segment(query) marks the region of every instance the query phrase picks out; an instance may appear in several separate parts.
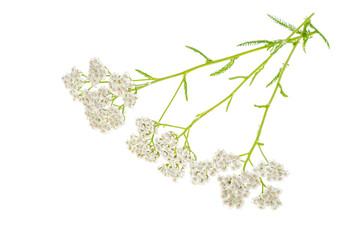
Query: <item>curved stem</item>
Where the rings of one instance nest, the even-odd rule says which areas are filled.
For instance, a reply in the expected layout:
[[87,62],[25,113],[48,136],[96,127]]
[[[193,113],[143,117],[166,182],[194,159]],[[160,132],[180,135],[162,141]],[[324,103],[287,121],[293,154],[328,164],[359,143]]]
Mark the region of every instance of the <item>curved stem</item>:
[[260,144],[257,144],[260,151],[262,155],[266,161],[268,164],[269,162],[263,152],[261,148]]

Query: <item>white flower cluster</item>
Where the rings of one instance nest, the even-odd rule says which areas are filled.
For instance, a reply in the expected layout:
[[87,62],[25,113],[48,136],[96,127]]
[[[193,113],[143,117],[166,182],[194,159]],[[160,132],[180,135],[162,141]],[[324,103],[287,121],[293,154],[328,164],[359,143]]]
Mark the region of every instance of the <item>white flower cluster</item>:
[[84,84],[85,79],[83,76],[82,72],[77,69],[74,67],[73,67],[70,74],[66,74],[66,75],[62,77],[62,79],[66,88],[70,90],[70,94],[72,95],[74,100],[80,99],[79,98],[79,90]]
[[[193,184],[204,184],[209,182],[210,178],[230,168],[233,170],[240,169],[242,165],[242,160],[240,156],[228,153],[223,150],[218,150],[215,154],[211,161],[196,161],[196,157],[186,145],[182,148],[178,146],[178,136],[172,131],[166,132],[159,136],[156,136],[158,126],[163,125],[146,118],[140,118],[136,120],[137,128],[139,135],[133,135],[127,142],[128,146],[132,153],[136,153],[138,157],[154,162],[161,156],[167,162],[158,167],[162,174],[173,179],[175,181],[185,175],[185,170],[189,164],[191,180]],[[266,187],[262,181],[261,177],[265,177],[269,180],[280,180],[288,174],[281,165],[273,161],[267,164],[261,163],[254,168],[252,172],[244,171],[237,175],[218,176],[221,188],[221,195],[223,203],[231,207],[239,208],[245,203],[245,198],[249,197],[251,190],[257,188],[262,184],[263,192],[257,197],[253,199],[254,203],[261,208],[268,206],[276,209],[281,203],[279,199],[280,190],[270,186]]]
[[176,154],[174,157],[170,157],[166,158],[167,162],[159,167],[158,169],[162,172],[162,174],[168,177],[170,177],[175,181],[179,178],[183,177],[185,174],[185,169],[188,163],[195,161],[194,157],[187,148],[183,148],[177,147],[176,150]]
[[96,86],[98,83],[106,78],[107,72],[106,67],[102,64],[98,58],[94,58],[90,60],[89,65],[89,69],[88,80],[92,86]]
[[143,138],[139,136],[135,135],[131,135],[130,139],[126,141],[127,146],[128,144],[128,149],[133,153],[135,153],[138,157],[151,162],[155,162],[159,157],[159,153],[155,150],[154,146],[151,146],[147,138]]
[[179,178],[183,177],[185,174],[185,169],[188,163],[196,161],[194,157],[190,152],[188,148],[182,148],[176,145],[178,142],[176,134],[170,131],[163,134],[155,139],[155,148],[164,158],[167,162],[158,168],[164,176],[171,177],[175,182]]
[[264,188],[264,192],[258,196],[253,199],[254,204],[256,204],[260,209],[264,209],[266,207],[270,207],[273,209],[277,209],[282,204],[279,198],[281,191],[280,189],[272,187],[273,186],[268,186]]
[[134,89],[134,85],[131,81],[131,80],[127,74],[122,75],[114,73],[110,77],[108,84],[110,89],[112,93],[118,96],[122,97],[123,100],[126,107],[131,108],[135,105],[137,98],[136,94],[133,93]]
[[192,179],[192,183],[195,184],[203,184],[208,182],[210,177],[214,176],[217,174],[218,170],[214,164],[213,162],[205,161],[195,161],[190,164],[190,174]]
[[155,137],[158,127],[155,121],[145,118],[140,118],[136,120],[136,124],[139,135],[132,135],[130,139],[127,142],[128,147],[131,152],[136,154],[140,158],[144,159],[148,161],[155,162],[161,155],[166,162],[157,168],[162,172],[162,174],[175,180],[185,175],[185,169],[188,163],[195,161],[195,157],[187,147],[179,147],[178,145],[177,135],[173,132],[169,131],[164,133],[160,136]]
[[136,123],[137,129],[141,138],[150,137],[152,137],[152,135],[157,133],[157,128],[155,123],[156,122],[152,120],[147,118],[138,118],[137,120],[136,118]]
[[224,171],[229,167],[233,170],[239,169],[242,166],[241,157],[236,155],[226,153],[224,150],[218,150],[215,154],[213,159],[212,160],[215,165],[220,171]]
[[136,120],[136,124],[138,129],[139,135],[131,135],[130,139],[125,143],[128,145],[129,150],[137,155],[137,157],[144,159],[151,162],[154,162],[159,158],[160,154],[153,145],[152,147],[151,144],[151,140],[153,136],[156,132],[157,128],[154,121],[150,119],[144,118],[140,118]]
[[155,147],[156,149],[161,155],[162,156],[167,159],[171,158],[175,158],[176,154],[177,142],[178,144],[177,136],[176,134],[170,131],[163,134],[155,139]]
[[91,92],[87,90],[83,90],[83,95],[80,99],[83,104],[84,104],[85,108],[85,113],[89,121],[92,128],[98,129],[102,132],[110,131],[112,129],[116,129],[124,124],[124,116],[119,109],[111,105],[110,104],[112,99],[111,95],[105,87],[103,87]]
[[252,173],[246,172],[242,172],[242,175],[220,176],[218,178],[221,188],[221,196],[223,200],[223,203],[231,207],[235,206],[236,208],[240,208],[244,203],[244,199],[248,197],[250,193],[250,189],[254,189],[261,184],[257,175]]
[[280,181],[285,177],[289,174],[288,173],[281,164],[274,161],[270,161],[268,164],[264,163],[259,163],[258,166],[255,167],[254,170],[260,177],[267,177],[265,178],[269,181]]
[[215,154],[211,161],[203,162],[195,162],[189,166],[191,169],[190,174],[192,178],[192,183],[196,184],[200,184],[208,182],[210,176],[214,176],[221,171],[225,171],[229,168],[235,170],[241,168],[242,164],[240,156],[235,155],[227,153],[223,150],[218,150]]
[[[89,72],[87,77],[80,71],[75,68],[73,68],[71,73],[66,75],[62,78],[66,88],[70,90],[70,92],[74,99],[80,100],[85,105],[85,113],[93,128],[98,129],[102,132],[110,131],[111,129],[115,129],[123,125],[125,119],[124,114],[124,107],[133,107],[137,99],[135,92],[135,87],[128,75],[126,74],[121,75],[117,74],[107,75],[109,72],[107,68],[102,64],[98,58],[92,58],[89,63]],[[113,105],[116,98],[123,99],[124,106]],[[108,87],[104,86],[99,87],[100,83],[105,83],[109,76]],[[92,86],[88,89],[82,89],[87,82]],[[122,111],[119,110],[123,107]]]

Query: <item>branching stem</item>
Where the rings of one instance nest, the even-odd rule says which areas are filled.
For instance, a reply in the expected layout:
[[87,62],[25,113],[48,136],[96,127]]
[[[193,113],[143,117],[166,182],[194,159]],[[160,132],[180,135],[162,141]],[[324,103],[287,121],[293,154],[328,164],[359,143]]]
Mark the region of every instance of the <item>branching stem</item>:
[[249,161],[251,164],[250,158],[253,152],[256,145],[258,144],[262,129],[264,125],[267,114],[272,102],[279,87],[279,84],[281,80],[286,67],[288,65],[289,61],[301,38],[300,36],[299,39],[294,45],[280,73],[277,83],[275,87],[272,95],[267,105],[266,105],[262,120],[260,126],[258,130],[257,135],[253,144],[251,148],[247,157],[246,161],[244,162],[243,171],[245,171],[246,166]]

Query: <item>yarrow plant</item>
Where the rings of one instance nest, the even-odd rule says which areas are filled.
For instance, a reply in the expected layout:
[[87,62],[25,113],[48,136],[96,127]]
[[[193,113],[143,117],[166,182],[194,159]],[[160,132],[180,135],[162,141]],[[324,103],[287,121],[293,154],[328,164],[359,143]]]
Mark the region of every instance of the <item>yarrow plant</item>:
[[[190,46],[186,47],[201,55],[205,59],[204,63],[178,73],[159,78],[153,77],[143,71],[136,69],[145,78],[133,79],[126,73],[121,74],[113,73],[97,58],[91,59],[89,66],[88,75],[75,68],[62,78],[65,86],[76,101],[80,101],[85,106],[85,113],[92,127],[104,132],[116,129],[124,124],[125,118],[125,108],[131,108],[136,104],[138,91],[156,83],[180,76],[181,80],[173,96],[157,121],[149,118],[140,118],[136,119],[137,133],[130,136],[126,143],[129,150],[139,158],[155,163],[159,163],[158,170],[165,176],[175,181],[189,173],[192,184],[207,184],[213,177],[219,181],[221,189],[221,198],[226,206],[240,208],[254,189],[260,189],[259,194],[255,195],[252,200],[255,205],[262,209],[268,207],[276,210],[281,204],[280,196],[281,190],[270,185],[266,185],[264,182],[282,181],[288,175],[288,171],[284,169],[283,165],[275,161],[269,161],[262,150],[264,144],[260,140],[261,133],[269,110],[278,91],[284,97],[288,97],[282,89],[281,81],[284,73],[297,46],[301,43],[305,52],[307,42],[315,35],[319,35],[329,47],[328,41],[311,22],[312,14],[296,27],[274,16],[268,15],[274,22],[292,32],[284,39],[250,41],[239,44],[238,46],[260,46],[231,56],[216,60],[212,60],[200,51]],[[292,46],[291,51],[273,79],[265,87],[275,86],[267,104],[253,106],[264,111],[259,128],[249,150],[241,154],[228,153],[224,150],[216,150],[212,159],[200,161],[192,149],[188,140],[191,128],[199,121],[215,109],[225,103],[227,112],[234,95],[248,81],[250,86],[272,57],[280,51],[284,46]],[[195,70],[221,62],[226,62],[225,66],[209,75],[212,76],[220,75],[228,70],[241,56],[266,49],[269,54],[257,67],[245,75],[230,77],[230,80],[237,79],[241,80],[236,88],[220,101],[208,109],[201,112],[186,127],[162,122],[162,120],[183,85],[186,101],[188,101],[186,76]],[[263,157],[262,161],[256,164],[250,161],[255,149],[259,149]],[[170,129],[165,132],[159,134],[159,127]]]

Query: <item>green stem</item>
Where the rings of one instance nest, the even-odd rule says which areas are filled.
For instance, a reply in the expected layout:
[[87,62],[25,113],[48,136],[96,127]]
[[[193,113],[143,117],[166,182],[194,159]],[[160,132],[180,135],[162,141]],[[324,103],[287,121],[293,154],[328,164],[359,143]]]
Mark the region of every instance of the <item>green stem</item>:
[[183,80],[182,80],[176,91],[171,100],[162,114],[159,120],[157,121],[160,122],[168,109],[173,101],[179,90],[183,83]]
[[157,126],[164,126],[176,128],[183,129],[185,129],[185,127],[176,126],[174,125],[166,124],[158,123]]
[[266,161],[268,164],[269,162],[263,152],[260,146],[260,144],[257,144],[262,155]]
[[[244,163],[243,170],[244,172],[248,161],[252,164],[250,160],[250,158],[253,152],[255,147],[258,143],[265,120],[267,114],[271,104],[279,87],[280,82],[282,78],[284,72],[294,51],[299,43],[301,38],[304,37],[301,35],[297,37],[297,42],[295,42],[293,47],[282,69],[277,82],[276,87],[275,87],[272,95],[268,103],[265,108],[264,114],[255,140],[250,150],[246,160]],[[310,21],[310,18],[315,14],[313,13],[307,18],[305,20],[301,25],[292,32],[286,40],[290,39],[290,37],[298,31],[302,27],[308,22]]]
[[265,60],[246,77],[244,79],[230,94],[218,103],[209,109],[205,111],[198,115],[197,116],[186,128],[183,133],[180,134],[179,137],[182,135],[189,129],[198,121],[203,117],[225,102],[235,94],[239,89],[254,73],[258,71],[258,69],[267,63],[270,59],[280,48],[277,48],[276,50],[272,52],[266,60]]
[[266,105],[263,117],[254,142],[250,150],[247,158],[245,162],[243,167],[243,171],[245,171],[246,166],[249,161],[251,164],[250,158],[257,144],[258,144],[262,129],[264,125],[267,114],[271,104],[279,87],[279,84],[282,78],[282,77],[287,65],[288,65],[290,59],[299,42],[301,37],[299,37],[299,39],[294,45],[282,69],[278,80],[275,88],[274,89],[273,93],[267,105]]
[[265,188],[266,186],[263,181],[261,177],[259,177],[260,181],[262,185],[262,194],[264,190],[264,186]]
[[[142,84],[138,86],[138,90],[164,80],[183,75],[203,67],[218,63],[229,60],[235,58],[237,58],[241,56],[264,49],[266,49],[270,47],[269,45],[266,45],[261,47],[253,49],[234,55],[227,57],[202,64],[183,71],[175,74],[160,78],[144,79],[137,79],[132,81],[151,81],[146,84]],[[283,41],[286,43],[292,43],[299,37],[291,38],[290,37],[295,34],[295,30],[288,38]],[[308,37],[316,33],[317,32],[312,32],[307,35]],[[310,19],[311,15],[308,19]]]
[[[268,48],[270,46],[265,46],[257,48],[247,51],[234,55],[224,58],[216,60],[211,62],[205,63],[175,74],[160,78],[158,78],[148,83],[150,84],[146,85],[143,85],[138,88],[138,90],[164,80],[178,76],[184,75],[188,73],[203,67],[218,63],[229,60],[233,58],[235,58],[254,52],[264,49]],[[151,79],[140,79],[138,80],[133,80],[136,81],[148,81]]]

